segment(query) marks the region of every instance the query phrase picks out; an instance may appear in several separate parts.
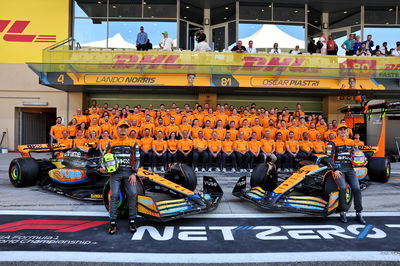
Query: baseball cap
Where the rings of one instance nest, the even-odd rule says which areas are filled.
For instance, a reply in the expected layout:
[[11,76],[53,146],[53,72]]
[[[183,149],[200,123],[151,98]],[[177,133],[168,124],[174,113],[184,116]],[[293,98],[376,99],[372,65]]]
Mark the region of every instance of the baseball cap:
[[162,32],[162,34],[168,34],[168,32]]
[[129,127],[129,126],[128,122],[124,121],[120,121],[117,126],[117,127],[126,126],[128,129]]
[[347,125],[343,124],[340,124],[337,128],[338,131],[339,129],[343,128],[347,129],[348,128]]

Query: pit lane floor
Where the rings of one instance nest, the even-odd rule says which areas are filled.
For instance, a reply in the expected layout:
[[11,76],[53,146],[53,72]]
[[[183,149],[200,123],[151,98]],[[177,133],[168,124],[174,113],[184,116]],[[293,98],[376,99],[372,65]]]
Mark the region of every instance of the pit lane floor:
[[[268,213],[232,196],[231,191],[240,174],[204,173],[216,177],[225,193],[219,207],[212,213],[162,224],[140,221],[141,229],[133,236],[127,232],[127,222],[122,220],[120,230],[117,235],[110,238],[105,234],[107,215],[101,203],[83,202],[45,191],[38,187],[22,188],[14,188],[8,181],[8,166],[11,160],[20,154],[0,154],[0,261],[35,261],[35,264],[47,265],[52,261],[61,266],[67,262],[84,262],[89,266],[93,262],[192,263],[207,263],[271,262],[275,265],[292,265],[285,262],[300,262],[304,265],[347,265],[351,261],[351,265],[394,265],[400,261],[400,209],[399,201],[400,173],[400,163],[392,164],[392,179],[386,184],[372,183],[363,193],[363,203],[368,224],[364,225],[355,224],[350,213],[349,224],[341,224],[336,217],[332,216],[327,219],[279,212]],[[336,231],[336,235],[324,232],[324,230]]]

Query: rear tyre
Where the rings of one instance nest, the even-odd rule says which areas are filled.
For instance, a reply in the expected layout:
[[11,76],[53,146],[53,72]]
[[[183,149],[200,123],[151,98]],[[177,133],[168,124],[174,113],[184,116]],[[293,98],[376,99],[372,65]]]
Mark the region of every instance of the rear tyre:
[[[329,197],[330,193],[335,192],[339,192],[338,187],[334,180],[333,175],[330,173],[325,176],[324,185],[324,196],[325,200],[329,201]],[[352,192],[350,187],[348,183],[346,186],[346,204],[345,208],[346,212],[351,206],[352,198]],[[340,205],[340,200],[338,197],[339,203]]]
[[39,163],[35,159],[31,158],[16,158],[10,163],[9,170],[9,178],[11,183],[16,187],[22,187],[31,186],[35,185],[38,179],[39,173]]
[[167,169],[167,170],[164,177],[169,180],[184,187],[189,190],[193,191],[196,189],[197,185],[197,177],[195,173],[191,167],[185,164],[182,164],[176,163],[171,165],[169,169]]
[[276,184],[277,180],[276,172],[271,164],[258,164],[254,169],[251,175],[250,182],[250,186],[253,187],[260,187],[265,190],[272,191],[276,188]]
[[371,158],[368,164],[368,172],[369,180],[372,181],[377,182],[384,183],[388,182],[389,178],[390,178],[391,168],[389,159],[386,157],[375,157]]

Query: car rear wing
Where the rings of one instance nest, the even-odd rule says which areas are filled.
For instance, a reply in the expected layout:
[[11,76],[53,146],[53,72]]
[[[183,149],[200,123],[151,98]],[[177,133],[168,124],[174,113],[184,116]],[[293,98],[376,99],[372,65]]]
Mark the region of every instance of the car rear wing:
[[40,153],[43,152],[64,151],[70,149],[64,144],[29,144],[25,145],[19,145],[18,148],[18,152],[20,152],[23,158],[24,157],[31,157],[30,153],[32,152],[36,152]]

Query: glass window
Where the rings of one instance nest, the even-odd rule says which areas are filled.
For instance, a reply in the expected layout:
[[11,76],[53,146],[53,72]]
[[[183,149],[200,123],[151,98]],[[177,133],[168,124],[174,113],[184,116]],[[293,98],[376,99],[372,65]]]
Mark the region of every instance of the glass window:
[[204,12],[202,8],[198,7],[183,1],[181,1],[180,6],[180,18],[185,20],[199,24],[203,25],[204,16]]
[[354,25],[359,25],[361,20],[361,16],[360,7],[356,7],[358,8],[351,9],[347,9],[330,13],[329,16],[329,26],[331,29],[335,28],[339,28]]
[[235,21],[233,22],[228,23],[228,46],[232,45],[232,44],[236,43],[236,23]]
[[187,22],[185,21],[180,20],[179,29],[179,48],[186,50],[187,48]]
[[211,25],[213,25],[235,20],[236,16],[236,5],[234,2],[233,4],[225,5],[220,7],[212,8],[210,13],[211,21]]
[[222,52],[225,48],[225,28],[224,26],[222,27],[214,28],[212,31],[213,41],[212,46],[214,47],[210,47],[215,51],[219,51]]
[[317,27],[317,28],[322,26],[321,25],[322,21],[321,22],[322,16],[322,12],[319,11],[308,6],[307,15],[308,13],[308,23]]
[[107,26],[105,22],[98,24],[94,24],[91,19],[74,19],[74,39],[79,42],[82,47],[85,46],[104,48],[106,48],[106,38]]
[[365,7],[365,24],[395,24],[396,22],[396,7]]
[[299,6],[293,5],[288,6],[281,4],[275,4],[274,2],[273,9],[273,20],[276,21],[287,21],[304,22],[305,18],[305,14],[304,5],[297,5]]
[[170,0],[147,0],[145,1],[144,10],[144,17],[149,18],[176,18],[176,1]]
[[75,7],[75,16],[84,17],[107,17],[107,0],[76,0]]
[[396,46],[396,42],[399,41],[400,32],[400,28],[390,27],[365,27],[364,29],[364,33],[365,39],[369,33],[370,34],[371,34],[375,45],[379,45],[382,47],[383,42],[387,42],[387,45],[388,49],[397,47]]
[[142,17],[142,1],[140,0],[109,0],[109,16],[112,17]]
[[240,2],[239,14],[239,18],[245,20],[272,20],[272,3],[268,3],[250,2],[252,3],[244,2]]

